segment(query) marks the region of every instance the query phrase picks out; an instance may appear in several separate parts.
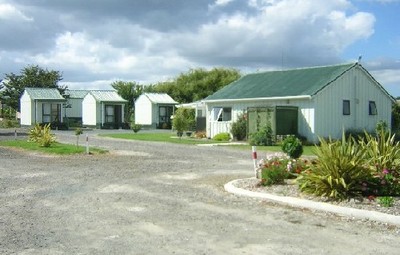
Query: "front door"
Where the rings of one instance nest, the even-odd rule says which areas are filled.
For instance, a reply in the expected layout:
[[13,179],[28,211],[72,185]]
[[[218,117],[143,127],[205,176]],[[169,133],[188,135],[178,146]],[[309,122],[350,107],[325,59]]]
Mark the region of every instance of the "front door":
[[170,129],[171,127],[171,117],[173,114],[173,106],[159,106],[159,123],[158,128],[165,129]]

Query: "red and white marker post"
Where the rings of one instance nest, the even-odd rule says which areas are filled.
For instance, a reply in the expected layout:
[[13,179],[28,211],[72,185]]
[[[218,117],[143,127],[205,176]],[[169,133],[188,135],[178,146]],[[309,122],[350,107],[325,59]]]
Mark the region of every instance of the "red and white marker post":
[[254,168],[255,176],[257,179],[257,167],[258,169],[257,160],[257,155],[256,146],[252,146],[252,156]]

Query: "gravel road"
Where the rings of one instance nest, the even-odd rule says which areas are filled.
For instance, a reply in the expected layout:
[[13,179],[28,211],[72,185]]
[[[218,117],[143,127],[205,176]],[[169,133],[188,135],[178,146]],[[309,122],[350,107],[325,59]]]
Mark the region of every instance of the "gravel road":
[[[0,254],[298,254],[400,254],[400,234],[397,228],[341,218],[326,214],[280,206],[267,202],[228,194],[223,189],[224,184],[234,179],[249,177],[253,174],[250,153],[223,147],[205,147],[121,140],[96,137],[94,132],[88,132],[90,144],[109,149],[110,153],[105,155],[49,156],[0,147]],[[75,143],[73,132],[61,131],[56,133],[59,141]],[[9,138],[0,129],[0,140]]]

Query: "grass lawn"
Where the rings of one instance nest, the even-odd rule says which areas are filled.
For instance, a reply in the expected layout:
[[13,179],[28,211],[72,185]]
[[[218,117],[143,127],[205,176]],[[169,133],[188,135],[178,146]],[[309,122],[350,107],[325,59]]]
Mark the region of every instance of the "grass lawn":
[[[174,133],[124,133],[122,134],[102,134],[101,136],[124,139],[137,140],[143,141],[158,142],[164,142],[182,144],[187,144],[194,145],[199,144],[222,143],[229,143],[225,142],[216,141],[208,139],[201,139],[189,138],[184,135],[181,139],[174,137]],[[282,152],[281,147],[279,146],[257,146],[257,152]],[[303,146],[303,151],[304,149],[303,155],[307,156],[311,156],[315,155],[313,151],[315,146]],[[251,151],[251,145],[231,145],[228,147],[232,148]]]
[[[0,141],[0,146],[12,147],[19,148],[26,150],[37,151],[50,154],[64,155],[81,154],[86,153],[86,147],[82,146],[76,147],[76,145],[58,143],[54,143],[49,147],[41,147],[36,143],[23,140],[8,140],[6,141]],[[108,151],[102,149],[94,148],[90,148],[90,152],[97,154],[105,153]]]
[[140,133],[132,133],[110,134],[101,134],[100,136],[115,138],[135,140],[155,142],[164,142],[182,144],[188,144],[192,145],[199,144],[222,143],[226,143],[228,142],[224,142],[207,139],[202,139],[190,138],[186,136],[185,137],[185,133],[182,138],[180,138],[176,137],[176,133],[142,133],[138,132]]

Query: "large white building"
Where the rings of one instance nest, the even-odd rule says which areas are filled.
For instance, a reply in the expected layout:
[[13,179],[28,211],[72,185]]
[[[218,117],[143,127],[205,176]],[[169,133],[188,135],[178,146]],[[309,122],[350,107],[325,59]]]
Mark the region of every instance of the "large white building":
[[249,120],[249,132],[255,129],[255,125],[265,123],[269,120],[276,135],[296,134],[305,137],[310,141],[314,142],[318,141],[318,137],[325,137],[340,138],[344,130],[364,130],[371,131],[375,129],[377,122],[384,121],[391,127],[391,113],[392,105],[395,101],[393,97],[375,80],[369,72],[358,63],[278,71],[261,72],[246,75],[211,95],[205,99],[207,118],[207,136],[212,137],[221,132],[230,132],[231,124],[236,121],[239,114],[245,112]]

